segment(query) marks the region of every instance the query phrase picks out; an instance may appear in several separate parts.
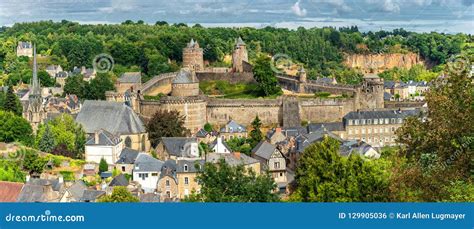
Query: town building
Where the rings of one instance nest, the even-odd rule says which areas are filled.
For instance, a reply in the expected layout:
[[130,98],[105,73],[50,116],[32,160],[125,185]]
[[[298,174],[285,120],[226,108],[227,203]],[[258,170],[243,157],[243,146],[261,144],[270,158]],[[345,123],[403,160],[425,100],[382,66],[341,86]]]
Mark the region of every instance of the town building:
[[156,146],[157,157],[162,160],[167,160],[171,159],[176,160],[182,158],[196,158],[200,157],[199,144],[197,138],[193,137],[163,137],[160,143]]
[[217,137],[212,144],[211,143],[209,147],[211,151],[211,152],[218,153],[231,153],[232,151],[230,147],[228,146],[226,142],[221,139],[223,138]]
[[269,172],[280,190],[285,189],[288,183],[286,167],[286,160],[282,153],[277,149],[275,145],[273,145],[266,141],[261,141],[252,151],[252,157],[260,161],[262,169]]
[[115,163],[115,168],[119,171],[124,174],[132,174],[133,168],[137,157],[139,153],[139,151],[132,149],[128,148],[124,148],[121,152],[119,157],[117,161]]
[[178,199],[179,198],[178,183],[177,172],[176,174],[177,169],[177,165],[175,160],[169,160],[165,161],[162,167],[159,179],[157,183],[157,192],[160,198],[160,200],[165,201],[174,201]]
[[182,62],[183,67],[189,68],[190,69],[194,71],[201,71],[204,69],[203,50],[199,45],[199,43],[193,39],[191,39],[191,40],[183,50],[183,64]]
[[196,179],[199,171],[203,168],[204,164],[204,160],[200,159],[195,160],[183,159],[181,160],[177,160],[176,167],[176,173],[179,197],[181,200],[188,196],[193,192],[199,193],[201,188],[199,184]]
[[33,46],[31,42],[27,42],[19,41],[17,46],[16,53],[16,54],[18,57],[22,56],[33,57]]
[[103,159],[109,164],[114,164],[119,158],[119,156],[122,151],[123,147],[123,143],[122,139],[118,136],[114,135],[106,130],[101,129],[96,131],[93,135],[88,138],[85,145],[85,161],[90,162],[100,163],[101,159]]
[[162,167],[164,162],[154,158],[146,153],[140,153],[135,161],[133,172],[133,180],[139,183],[145,193],[151,193],[155,192]]
[[222,128],[221,128],[219,133],[220,135],[219,137],[225,140],[227,139],[238,138],[247,138],[247,136],[248,136],[246,127],[240,124],[233,120],[231,120]]

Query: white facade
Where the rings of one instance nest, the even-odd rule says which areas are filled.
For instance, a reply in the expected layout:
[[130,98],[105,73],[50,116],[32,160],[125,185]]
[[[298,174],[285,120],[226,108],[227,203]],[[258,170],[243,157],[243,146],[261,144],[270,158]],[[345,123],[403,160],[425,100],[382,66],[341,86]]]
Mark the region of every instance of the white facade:
[[153,193],[157,187],[157,184],[159,179],[160,171],[142,171],[138,172],[134,171],[133,174],[133,181],[134,181],[138,182],[141,186],[145,193]]
[[227,148],[223,143],[222,138],[218,137],[216,140],[216,143],[211,150],[216,153],[230,153],[230,149]]
[[121,143],[114,146],[98,145],[86,145],[85,148],[85,159],[87,162],[91,162],[100,163],[101,158],[104,158],[108,164],[114,164],[118,159],[122,150],[122,145]]

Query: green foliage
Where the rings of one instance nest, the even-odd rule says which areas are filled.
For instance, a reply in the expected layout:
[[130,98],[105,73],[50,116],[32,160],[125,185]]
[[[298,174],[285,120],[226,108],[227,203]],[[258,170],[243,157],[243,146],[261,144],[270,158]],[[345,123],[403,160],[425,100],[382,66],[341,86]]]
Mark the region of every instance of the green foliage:
[[[79,158],[83,158],[83,154],[84,154],[86,137],[81,125],[75,122],[74,118],[67,114],[62,114],[43,125],[39,127],[36,138],[36,144],[40,150],[45,150],[51,149],[51,151],[46,151],[56,154],[70,157]],[[54,146],[55,147],[51,148],[51,143],[54,142]],[[51,141],[51,136],[52,134],[53,141]],[[48,133],[48,129],[50,129],[50,133]]]
[[110,202],[114,203],[123,202],[139,202],[139,199],[135,196],[132,195],[126,188],[127,187],[118,186],[116,187],[114,187],[114,188],[111,195],[107,195],[102,197],[97,201],[100,202]]
[[25,174],[21,169],[18,164],[19,163],[10,160],[6,160],[0,159],[0,181],[21,182],[25,182],[26,175]]
[[245,98],[257,98],[262,96],[259,89],[258,85],[250,83],[231,83],[227,81],[221,80],[214,81],[201,81],[199,85],[200,89],[204,94],[216,96],[221,96],[224,98],[234,99]]
[[297,185],[296,189],[291,198],[292,200],[310,202],[381,202],[389,200],[388,190],[389,184],[388,173],[387,169],[382,160],[378,161],[370,161],[362,159],[359,155],[352,155],[346,158],[339,155],[339,141],[326,137],[322,142],[314,143],[306,148],[299,161],[295,177]]
[[272,69],[270,59],[268,56],[260,55],[256,60],[253,69],[254,77],[258,84],[260,89],[263,96],[279,95],[283,93],[282,92],[275,75]]
[[42,70],[38,71],[37,75],[40,81],[41,86],[44,87],[54,87],[55,85],[55,79],[51,77],[50,76],[45,70]]
[[59,171],[59,172],[63,177],[64,181],[74,181],[75,179],[75,177],[74,172],[70,171]]
[[251,124],[253,129],[252,130],[250,133],[250,144],[253,149],[263,138],[263,135],[260,129],[262,124],[261,121],[257,115]]
[[55,145],[55,140],[53,134],[50,129],[48,124],[47,124],[44,132],[38,144],[38,149],[44,152],[50,153],[54,148],[56,144]]
[[203,128],[205,128],[203,129],[207,132],[212,132],[213,131],[213,127],[210,123],[206,123]]
[[209,152],[210,152],[209,146],[205,143],[204,142],[200,142],[199,145],[199,155],[202,156],[203,156]]
[[242,138],[233,138],[226,141],[227,144],[233,152],[239,152],[247,155],[250,156],[251,154],[252,147],[250,143],[251,141],[250,139]]
[[233,167],[227,164],[222,158],[217,164],[206,163],[204,166],[202,171],[196,177],[197,182],[201,184],[201,193],[193,193],[185,199],[185,201],[194,202],[274,202],[279,200],[277,194],[274,193],[276,186],[273,180],[268,174],[258,175],[257,176],[253,170],[247,170],[241,165]]
[[326,92],[316,92],[315,95],[316,97],[325,98],[329,97],[331,94],[332,93]]
[[144,94],[144,99],[147,100],[152,100],[159,101],[164,95],[163,93],[159,93],[159,94],[155,96],[145,95]]
[[92,100],[105,100],[105,91],[114,91],[114,85],[111,79],[112,76],[110,74],[102,73],[97,73],[97,76],[89,82],[84,81],[82,75],[78,75],[67,78],[65,83],[64,90],[64,94],[75,94],[80,98]]
[[47,162],[47,158],[43,157],[39,157],[41,156],[36,151],[28,149],[20,149],[20,152],[17,154],[24,155],[23,164],[23,169],[29,172],[29,174],[40,174],[42,173]]
[[21,116],[23,108],[22,107],[18,97],[14,94],[13,88],[14,87],[10,86],[7,91],[5,98],[5,100],[3,103],[3,109],[6,111],[10,111],[17,115]]
[[103,158],[101,158],[99,165],[99,174],[103,172],[109,171],[108,170],[108,165],[105,159]]
[[147,122],[146,127],[147,131],[149,134],[149,138],[151,143],[153,147],[157,146],[161,140],[162,137],[183,137],[189,135],[190,131],[184,127],[184,122],[185,118],[176,111],[166,111],[160,110],[154,114],[152,118]]
[[384,80],[399,81],[407,82],[410,81],[425,81],[429,82],[436,78],[440,73],[433,72],[425,69],[425,67],[421,65],[416,65],[409,69],[398,68],[396,67],[385,71],[379,74],[379,77],[383,78]]
[[0,142],[13,142],[17,141],[28,145],[32,144],[32,129],[29,123],[23,118],[16,115],[11,112],[7,112],[0,110]]

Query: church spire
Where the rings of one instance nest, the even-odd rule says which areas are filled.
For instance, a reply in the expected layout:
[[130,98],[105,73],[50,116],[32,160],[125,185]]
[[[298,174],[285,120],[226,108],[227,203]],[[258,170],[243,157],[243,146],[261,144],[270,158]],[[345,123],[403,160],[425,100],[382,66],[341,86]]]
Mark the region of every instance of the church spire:
[[32,90],[32,94],[37,95],[41,94],[40,93],[40,87],[38,78],[37,73],[37,60],[36,51],[36,47],[37,46],[33,45],[33,73],[31,89]]

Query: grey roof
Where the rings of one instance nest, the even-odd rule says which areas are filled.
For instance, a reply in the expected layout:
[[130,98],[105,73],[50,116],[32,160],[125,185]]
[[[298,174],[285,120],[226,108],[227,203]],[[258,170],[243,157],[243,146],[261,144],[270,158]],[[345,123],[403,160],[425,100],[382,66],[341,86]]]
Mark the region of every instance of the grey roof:
[[60,191],[60,190],[62,187],[63,183],[61,183],[60,184],[59,179],[43,179],[31,178],[27,184],[38,185],[42,186],[51,185],[54,191]]
[[241,37],[239,37],[236,42],[236,46],[245,46],[246,45],[244,41],[243,41]]
[[174,78],[173,83],[174,84],[184,84],[195,83],[193,78],[194,78],[192,74],[193,74],[192,72],[184,69],[181,69],[178,73],[176,77]]
[[83,197],[84,192],[87,188],[87,187],[82,180],[78,180],[72,185],[68,188],[68,190],[72,196],[72,197],[78,201]]
[[135,165],[133,171],[136,172],[149,172],[160,171],[164,163],[164,162],[157,159],[145,153],[140,153],[137,158],[135,162]]
[[325,123],[312,123],[307,126],[308,130],[309,133],[314,132],[320,129],[325,129],[328,131],[344,131],[344,126],[342,122],[329,122]]
[[135,161],[139,153],[139,151],[132,149],[128,148],[124,148],[121,153],[118,160],[117,160],[116,164],[133,164]]
[[345,156],[349,156],[352,154],[358,154],[362,156],[364,156],[367,151],[373,148],[372,146],[363,141],[359,140],[352,140],[348,141],[345,141],[341,144],[340,149],[340,155]]
[[311,133],[300,135],[296,137],[296,146],[295,151],[299,153],[301,153],[310,145],[316,142],[319,142],[323,140],[325,136],[327,136],[337,140],[341,143],[344,141],[343,139],[329,131],[323,129],[319,129]]
[[123,103],[108,101],[104,101],[86,100],[76,118],[76,121],[83,125],[86,133],[93,133],[98,130],[103,129],[113,134],[126,134],[145,133],[146,131],[144,124],[137,114],[128,106]]
[[20,46],[22,48],[32,48],[32,44],[31,42],[27,42],[20,41],[18,42],[18,46]]
[[44,187],[40,185],[25,184],[22,189],[17,199],[17,202],[45,202],[47,199],[44,192]]
[[308,131],[307,128],[303,127],[285,127],[283,128],[282,129],[282,133],[287,137],[295,137],[301,134],[305,134],[309,132]]
[[226,132],[231,133],[240,133],[245,132],[247,131],[245,126],[241,125],[235,121],[234,120],[230,120],[226,125],[226,127],[221,129],[221,132],[226,133]]
[[224,159],[226,163],[232,166],[243,165],[248,165],[252,164],[259,163],[259,161],[242,153],[241,152],[239,156],[235,156],[237,155],[233,153],[228,154],[216,153],[210,153],[206,155],[206,162],[213,163],[217,163],[220,159]]
[[103,179],[107,178],[112,177],[113,173],[108,171],[105,171],[100,173],[100,177]]
[[122,83],[141,83],[141,72],[124,72],[118,79],[118,81]]
[[390,89],[395,87],[395,84],[397,84],[393,81],[384,81],[384,88],[390,88]]
[[127,178],[126,178],[124,174],[120,174],[118,175],[112,179],[112,180],[109,185],[110,187],[119,186],[128,186],[129,182]]
[[[182,173],[194,173],[198,172],[198,169],[196,169],[196,165],[200,165],[201,169],[204,164],[204,160],[178,160],[177,163],[176,171]],[[186,164],[187,166],[187,171],[184,170]]]
[[344,116],[345,121],[346,120],[351,119],[368,119],[389,118],[404,118],[410,116],[415,116],[419,114],[420,114],[420,109],[414,109],[410,110],[391,110],[369,111],[354,111],[350,112]]
[[192,38],[188,44],[187,42],[187,48],[199,48],[199,45],[197,41],[196,41]]
[[391,99],[392,97],[392,95],[390,93],[386,92],[384,92],[384,100],[386,100],[386,101]]
[[252,149],[252,153],[260,157],[268,160],[274,152],[276,150],[276,146],[266,141],[261,141],[259,144]]
[[83,196],[81,200],[79,201],[84,202],[91,202],[95,201],[100,197],[106,194],[106,192],[105,191],[97,190],[85,190],[83,194]]
[[158,179],[160,179],[166,176],[170,176],[171,177],[177,181],[176,173],[177,169],[177,164],[175,160],[169,160],[165,161],[161,169],[160,178]]
[[186,146],[190,143],[197,143],[197,138],[191,137],[163,137],[161,141],[164,145],[167,151],[170,155],[181,157],[182,156],[191,156],[186,154],[190,153],[189,152],[189,147]]
[[[209,143],[209,148],[212,149],[217,145],[217,140],[218,142],[217,137],[210,145]],[[225,147],[226,147],[229,152],[232,152],[232,150],[230,146],[228,145],[226,141],[222,141],[222,143],[224,146]]]
[[206,137],[209,133],[202,128],[196,133],[196,137],[202,138]]
[[319,78],[315,80],[316,83],[331,84],[332,84],[333,80],[333,78],[323,77],[321,78]]
[[91,145],[110,146],[115,146],[121,142],[121,141],[120,137],[116,136],[105,130],[102,129],[98,131],[97,135],[98,139],[97,138],[98,141],[96,143],[95,134],[90,135],[87,141],[86,140],[86,145]]

